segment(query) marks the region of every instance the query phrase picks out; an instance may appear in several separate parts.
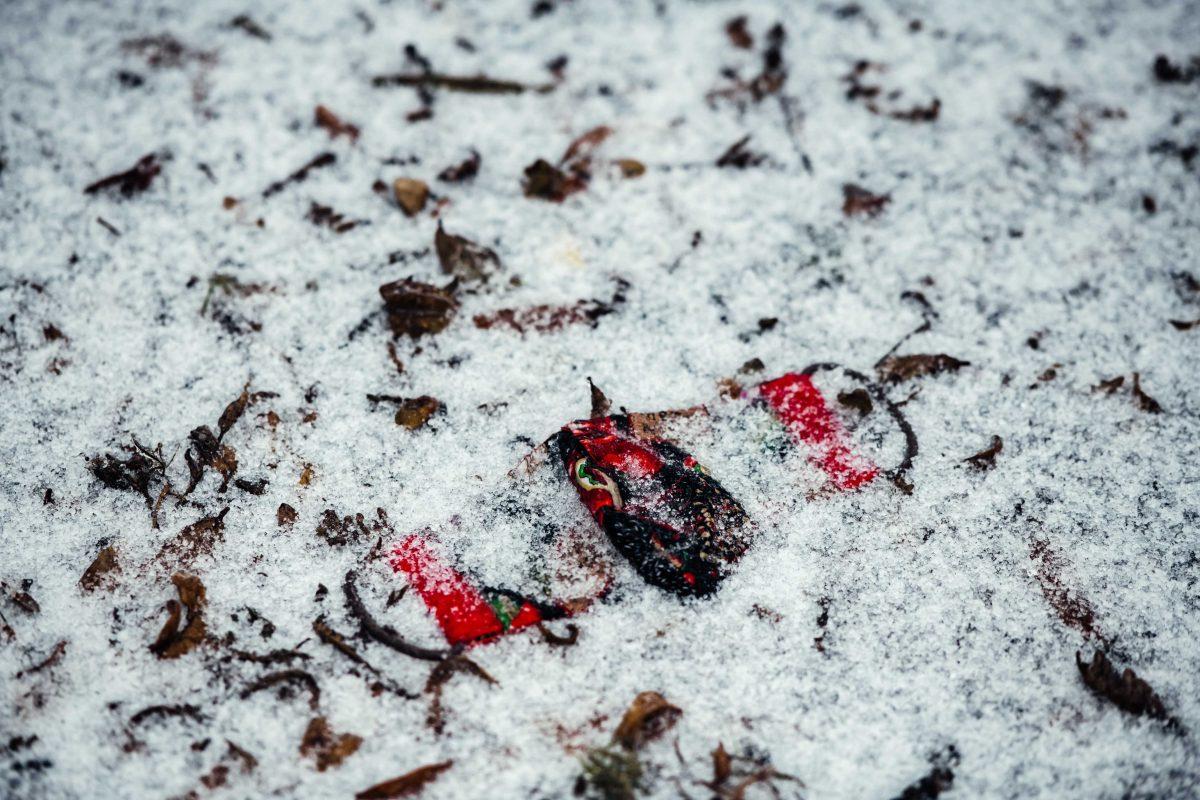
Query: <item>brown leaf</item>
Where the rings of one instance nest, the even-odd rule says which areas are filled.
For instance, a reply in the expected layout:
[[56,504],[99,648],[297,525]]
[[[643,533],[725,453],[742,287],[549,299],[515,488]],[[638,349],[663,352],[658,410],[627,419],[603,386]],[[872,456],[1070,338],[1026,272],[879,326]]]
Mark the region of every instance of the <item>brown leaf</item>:
[[1187,331],[1200,326],[1200,319],[1197,319],[1188,321],[1174,320],[1169,320],[1170,324],[1177,330],[1182,331]]
[[305,218],[315,226],[328,228],[338,235],[343,234],[363,224],[370,224],[366,221],[353,219],[329,206],[311,202],[309,210]]
[[363,740],[360,736],[350,733],[335,735],[324,717],[315,717],[310,722],[303,736],[299,750],[301,756],[311,756],[315,761],[318,772],[322,772],[331,767],[337,767],[348,757],[357,751]]
[[362,514],[340,517],[334,509],[326,509],[316,529],[315,533],[332,546],[342,546],[352,541],[369,538],[370,532],[367,528]]
[[964,462],[969,464],[976,469],[983,471],[989,470],[995,466],[995,462],[996,456],[1003,450],[1003,442],[1000,436],[993,435],[991,445],[987,448],[965,459]]
[[1135,716],[1146,716],[1166,722],[1172,727],[1179,727],[1180,723],[1168,714],[1162,701],[1146,681],[1138,677],[1132,669],[1126,668],[1120,675],[1102,650],[1097,650],[1090,663],[1083,661],[1080,652],[1076,652],[1076,663],[1085,685],[1096,695],[1111,702],[1125,712]]
[[298,482],[302,486],[309,486],[315,476],[314,468],[311,463],[306,463],[304,466]]
[[144,156],[132,167],[128,170],[101,178],[83,189],[86,194],[94,194],[105,189],[116,188],[122,196],[128,198],[145,191],[150,187],[154,179],[161,171],[161,165],[155,153]]
[[445,168],[437,175],[438,179],[445,182],[456,183],[467,181],[477,175],[481,162],[481,155],[472,148],[470,157],[456,165]]
[[848,217],[861,215],[872,216],[878,216],[892,200],[890,194],[878,195],[856,184],[846,183],[843,187],[843,214]]
[[945,354],[914,354],[901,356],[889,356],[877,365],[877,371],[882,381],[890,383],[899,383],[915,378],[940,374],[944,372],[955,372],[970,363]]
[[314,121],[317,126],[324,128],[328,133],[331,140],[340,135],[346,135],[352,143],[357,141],[360,134],[359,128],[342,120],[335,114],[323,105],[318,105],[315,110]]
[[[191,651],[203,641],[206,633],[206,624],[202,616],[206,600],[205,588],[199,578],[176,572],[171,579],[179,596],[179,601],[171,600],[167,601],[168,618],[155,641],[149,649],[161,659],[172,659],[177,658]],[[186,612],[186,622],[180,630],[181,614],[181,603]]]
[[447,233],[439,221],[434,242],[439,261],[443,272],[465,283],[487,282],[490,277],[501,269],[501,262],[495,251],[463,237]]
[[229,403],[220,416],[218,423],[218,430],[217,441],[220,442],[228,431],[243,415],[249,401],[248,385],[236,399]]
[[715,162],[716,166],[720,168],[732,167],[738,169],[746,169],[760,165],[767,160],[767,155],[750,151],[746,146],[752,136],[748,134],[729,146]]
[[1111,395],[1124,385],[1125,375],[1120,375],[1111,379],[1103,380],[1097,385],[1093,387],[1093,391],[1102,391],[1106,394]]
[[1155,414],[1162,413],[1163,409],[1157,401],[1142,390],[1140,380],[1140,373],[1134,371],[1133,376],[1132,393],[1140,410]]
[[32,674],[48,669],[52,668],[58,664],[65,653],[68,644],[67,640],[61,640],[53,646],[50,654],[46,658],[34,665],[24,669],[16,673],[15,678],[19,679],[27,675]]
[[656,738],[675,725],[682,713],[681,709],[671,704],[660,693],[650,691],[639,693],[625,714],[613,735],[613,741],[634,751],[644,744]]
[[444,685],[455,675],[461,673],[472,675],[491,685],[496,685],[497,681],[483,668],[465,656],[455,655],[438,662],[431,672],[424,688],[424,692],[431,695],[430,705],[425,724],[438,736],[443,732],[445,725],[444,711],[440,701]]
[[613,129],[603,124],[590,130],[581,135],[571,142],[560,160],[560,164],[566,164],[581,159],[590,159],[596,149],[613,134]]
[[230,508],[226,507],[216,516],[205,517],[183,528],[178,535],[164,544],[157,555],[157,560],[164,565],[190,567],[199,557],[211,555],[214,546],[224,541],[224,519]]
[[[299,669],[288,669],[266,675],[249,684],[239,695],[241,699],[245,699],[260,691],[284,684],[299,683],[309,692],[309,707],[314,710],[318,708],[321,694],[319,686],[315,678],[309,673]],[[280,692],[280,697],[291,697],[291,688],[285,688]]]
[[641,161],[630,158],[620,158],[613,161],[621,170],[623,177],[628,178],[634,178],[642,176],[646,171],[646,167]]
[[622,280],[618,280],[618,287],[610,300],[582,299],[571,305],[540,305],[517,309],[502,309],[486,314],[476,314],[472,320],[477,328],[488,329],[495,327],[504,327],[523,333],[529,330],[541,333],[555,332],[568,325],[579,324],[595,325],[600,318],[614,312],[626,302],[626,290],[629,284]]
[[428,334],[438,334],[450,324],[459,306],[451,291],[408,279],[382,285],[379,290],[384,302],[388,323],[395,337],[405,335],[415,338]]
[[290,505],[286,503],[281,503],[277,510],[276,518],[278,527],[291,527],[297,518],[298,514],[296,510]]
[[90,592],[102,587],[110,589],[115,581],[115,575],[121,571],[118,561],[117,552],[114,546],[107,546],[101,550],[82,576],[79,582],[84,590]]
[[561,202],[569,196],[586,188],[587,179],[577,175],[570,175],[543,159],[538,159],[524,169],[523,192],[526,197],[543,199],[554,202]]
[[596,418],[608,416],[611,412],[611,403],[603,391],[593,383],[589,376],[588,380],[591,396],[591,417]]
[[740,15],[729,20],[725,27],[725,31],[732,45],[740,49],[752,49],[754,41],[752,36],[747,29],[747,17],[744,15]]
[[433,415],[441,409],[441,404],[437,399],[430,396],[425,395],[415,398],[409,398],[402,401],[395,414],[395,423],[410,430],[415,430],[426,425]]
[[394,198],[407,217],[412,217],[423,211],[429,196],[429,189],[427,184],[421,180],[401,177],[394,180],[392,186]]
[[840,404],[848,408],[854,409],[864,416],[870,413],[873,409],[873,405],[868,392],[865,389],[859,388],[848,392],[844,391],[840,391],[837,396],[837,399]]
[[732,762],[730,756],[725,750],[722,743],[719,742],[718,747],[711,753],[713,764],[713,779],[712,783],[715,785],[722,785],[730,777],[732,770]]
[[1054,610],[1064,624],[1082,632],[1086,637],[1106,641],[1097,624],[1094,611],[1087,598],[1076,591],[1072,591],[1062,580],[1061,573],[1064,561],[1047,540],[1031,539],[1029,545],[1030,559],[1038,563],[1036,578],[1046,601]]
[[395,798],[411,796],[418,793],[429,783],[434,780],[442,773],[454,765],[452,759],[442,762],[421,767],[403,775],[375,785],[359,792],[355,796],[355,800],[388,800]]

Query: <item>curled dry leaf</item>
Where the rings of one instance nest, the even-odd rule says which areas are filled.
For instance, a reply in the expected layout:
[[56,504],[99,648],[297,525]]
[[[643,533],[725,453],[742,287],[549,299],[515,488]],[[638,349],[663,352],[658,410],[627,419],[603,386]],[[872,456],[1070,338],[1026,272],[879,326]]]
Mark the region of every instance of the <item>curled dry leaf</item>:
[[1003,450],[1003,440],[997,435],[993,435],[991,445],[987,448],[965,459],[964,462],[969,464],[976,469],[983,471],[989,470],[995,466],[995,462],[996,456]]
[[603,391],[588,377],[588,383],[590,388],[591,400],[591,417],[596,418],[608,416],[611,411],[612,404]]
[[[206,632],[206,624],[202,615],[206,600],[205,588],[199,578],[176,572],[171,579],[177,590],[179,601],[171,600],[167,601],[168,618],[156,639],[149,649],[160,658],[167,659],[177,658],[189,652],[203,642]],[[181,603],[186,615],[181,613]],[[184,619],[182,627],[180,618]]]
[[290,528],[296,521],[298,514],[296,510],[290,505],[286,503],[281,503],[277,510],[276,517],[278,526]]
[[420,767],[408,773],[372,786],[359,792],[355,796],[355,800],[390,800],[394,798],[408,797],[417,794],[429,783],[434,780],[441,774],[454,765],[452,759],[442,762]]
[[429,196],[429,189],[427,184],[422,180],[401,177],[394,180],[392,185],[393,195],[396,201],[406,216],[412,217],[423,211]]
[[458,304],[450,290],[407,279],[382,285],[379,290],[383,299],[388,322],[394,336],[407,336],[418,338],[423,335],[439,333],[450,324],[458,308]]
[[613,741],[630,750],[636,750],[644,744],[658,737],[675,725],[682,713],[681,709],[668,702],[661,694],[651,691],[639,693],[625,714],[613,735]]
[[954,372],[971,363],[946,354],[914,354],[901,356],[889,356],[879,363],[876,368],[881,380],[888,383],[899,383],[915,378],[940,374],[944,372]]
[[434,242],[439,261],[443,272],[464,283],[487,282],[489,278],[501,269],[501,262],[495,251],[463,237],[447,233],[439,221]]
[[81,587],[86,591],[91,592],[101,588],[111,588],[115,581],[115,577],[120,571],[116,549],[112,546],[108,546],[101,549],[91,564],[85,571],[79,581]]
[[322,772],[331,767],[337,767],[348,757],[357,751],[363,740],[360,736],[347,733],[335,735],[324,717],[315,717],[309,722],[302,739],[299,750],[302,756],[311,757],[315,760],[318,771]]

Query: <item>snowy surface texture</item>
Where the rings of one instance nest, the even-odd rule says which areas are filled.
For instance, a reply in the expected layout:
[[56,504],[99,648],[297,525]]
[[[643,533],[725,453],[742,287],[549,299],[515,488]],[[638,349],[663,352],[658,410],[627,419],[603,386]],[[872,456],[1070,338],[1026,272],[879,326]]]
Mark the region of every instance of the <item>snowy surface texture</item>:
[[[579,780],[589,749],[603,747],[638,692],[655,690],[683,711],[674,727],[636,751],[645,797],[733,797],[733,782],[709,789],[718,742],[742,773],[770,766],[803,782],[774,780],[781,797],[1188,798],[1200,793],[1200,437],[1200,325],[1200,195],[1200,6],[1193,2],[571,2],[155,3],[6,2],[0,10],[0,795],[13,798],[346,797],[427,764],[454,762],[418,791],[426,798],[556,798],[604,790]],[[755,544],[714,598],[685,602],[645,584],[616,554],[557,473],[522,490],[507,471],[564,422],[589,415],[588,377],[631,412],[711,406],[682,439],[757,520]],[[361,635],[341,590],[352,568],[370,613],[417,643],[439,643],[437,625],[385,560],[389,543],[429,525],[447,556],[482,580],[521,588],[540,557],[534,522],[570,530],[616,566],[613,594],[579,618],[576,645],[550,647],[534,629],[467,652],[497,683],[462,671],[441,688],[441,732],[431,723],[430,667]],[[720,398],[723,378],[745,385],[825,360],[868,373],[893,344],[928,320],[898,353],[952,355],[970,366],[887,385],[920,440],[908,494],[884,477],[855,492],[831,492],[802,450],[769,447],[771,419]],[[458,289],[459,313],[444,331],[413,341],[388,330],[378,286],[404,278],[445,285],[433,241],[438,226],[495,250],[503,266],[487,285]],[[523,170],[603,124],[613,133],[591,150],[590,183],[560,203],[523,195]],[[146,498],[100,482],[87,463],[136,439],[171,461],[155,528]],[[217,419],[247,385],[260,396],[224,436],[248,492],[209,470],[186,500],[188,432]],[[1100,652],[1153,687],[1172,722],[1128,713],[1083,683],[1075,653]],[[498,310],[609,299],[623,279],[626,301],[592,323],[543,332],[477,327],[472,318]],[[176,659],[150,650],[177,597],[172,574],[196,575],[205,586],[204,635]],[[377,74],[417,73],[506,79],[549,90],[496,94],[372,85]],[[859,449],[894,464],[896,430],[835,404]],[[319,763],[300,743],[314,718],[362,743],[338,763]],[[445,409],[413,431],[366,395],[434,396]],[[146,188],[83,190],[151,153],[162,168]],[[221,531],[193,553],[169,546],[186,526],[228,508]],[[411,218],[388,196],[400,176],[427,182],[433,197]],[[327,509],[366,521],[340,539],[315,533]],[[106,546],[120,564],[88,591],[79,579]],[[321,616],[376,673],[319,639],[312,623]],[[300,677],[248,694],[258,679],[290,668],[313,676],[319,700]],[[319,104],[361,132],[333,137],[313,120]],[[272,193],[265,190],[325,151],[336,159]],[[479,174],[459,183],[436,177],[477,151]],[[527,492],[535,515],[508,514],[502,501]],[[1003,439],[990,470],[963,460]],[[785,33],[769,75],[763,69],[776,22]],[[741,166],[716,161],[747,134]],[[765,780],[744,796],[772,797]]]

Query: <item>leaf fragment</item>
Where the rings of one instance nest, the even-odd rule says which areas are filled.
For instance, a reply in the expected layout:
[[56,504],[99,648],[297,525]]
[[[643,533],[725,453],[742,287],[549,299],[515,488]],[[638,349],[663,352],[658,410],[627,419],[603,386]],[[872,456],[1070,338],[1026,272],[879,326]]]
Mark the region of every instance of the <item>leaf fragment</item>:
[[330,139],[334,139],[341,135],[347,136],[352,143],[356,142],[360,134],[359,128],[352,124],[343,121],[339,116],[323,105],[317,105],[314,114],[314,123],[328,132]]
[[116,548],[110,545],[101,549],[93,561],[82,575],[79,582],[84,591],[91,592],[101,588],[111,588],[120,569]]
[[1001,437],[993,434],[990,446],[965,459],[964,462],[969,464],[974,468],[981,471],[986,471],[992,469],[995,465],[996,456],[1003,450],[1003,442]]
[[1145,412],[1155,414],[1162,413],[1163,409],[1158,402],[1141,388],[1140,373],[1134,371],[1132,385],[1132,393],[1139,409]]
[[407,797],[417,794],[429,783],[437,778],[441,774],[453,766],[452,759],[442,762],[424,766],[418,768],[398,777],[382,782],[359,792],[355,796],[355,800],[390,800],[394,798]]
[[1131,668],[1126,668],[1120,674],[1102,650],[1097,649],[1090,663],[1082,660],[1081,653],[1076,651],[1076,664],[1084,683],[1095,695],[1112,703],[1125,712],[1135,716],[1147,716],[1167,723],[1169,727],[1178,729],[1181,725],[1178,720],[1169,715],[1161,699],[1148,683],[1137,675]]
[[[206,604],[206,590],[199,578],[181,573],[175,573],[171,578],[180,600],[169,600],[166,605],[168,618],[155,641],[148,649],[161,659],[174,659],[186,654],[203,642],[206,632],[206,624],[203,618],[203,610]],[[186,613],[186,619],[181,629],[181,604]]]
[[501,269],[501,261],[495,251],[487,247],[476,243],[464,237],[447,233],[440,222],[434,240],[435,249],[443,272],[465,283],[487,282],[489,278]]
[[360,736],[351,733],[335,734],[324,717],[314,717],[309,723],[303,735],[299,750],[302,756],[314,758],[318,772],[323,772],[332,767],[340,766],[343,761],[358,750],[363,740]]
[[613,741],[630,750],[636,750],[646,743],[660,736],[676,724],[683,712],[680,708],[670,703],[659,692],[647,691],[639,694],[627,710],[613,735]]
[[889,383],[899,383],[920,377],[936,375],[946,372],[955,372],[971,363],[946,354],[913,354],[901,356],[889,356],[877,365],[877,371],[882,381]]
[[458,302],[449,290],[418,282],[409,278],[382,285],[379,290],[383,299],[388,322],[394,336],[407,336],[415,338],[428,334],[437,334],[449,325],[458,309]]
[[393,197],[406,216],[414,217],[424,209],[429,196],[429,187],[425,182],[417,179],[401,177],[394,180],[392,185]]
[[861,216],[875,217],[881,213],[891,201],[891,194],[877,194],[859,185],[847,182],[843,187],[843,199],[842,212],[846,217]]

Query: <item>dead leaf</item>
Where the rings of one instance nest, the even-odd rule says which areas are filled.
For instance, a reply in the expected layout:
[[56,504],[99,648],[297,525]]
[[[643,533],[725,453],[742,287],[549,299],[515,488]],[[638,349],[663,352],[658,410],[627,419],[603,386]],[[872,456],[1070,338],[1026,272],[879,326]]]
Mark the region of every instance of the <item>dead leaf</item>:
[[646,167],[641,161],[630,158],[620,158],[613,161],[621,170],[623,177],[628,178],[634,178],[642,176],[646,171]]
[[357,541],[370,537],[370,532],[361,513],[352,517],[348,515],[341,518],[333,508],[325,511],[316,529],[315,533],[332,546],[342,546],[352,541]]
[[891,194],[878,195],[856,184],[846,183],[843,187],[843,214],[848,217],[864,215],[873,217],[879,215],[891,201]]
[[582,299],[570,305],[540,305],[516,309],[502,309],[485,314],[477,314],[472,318],[476,327],[484,330],[496,327],[505,327],[520,333],[530,330],[541,333],[555,332],[566,326],[576,324],[588,324],[594,326],[600,318],[614,312],[626,302],[626,291],[630,284],[618,278],[618,286],[610,300]]
[[900,383],[914,378],[940,374],[944,372],[954,372],[971,363],[945,354],[914,354],[901,356],[889,356],[879,363],[876,368],[881,380],[890,383]]
[[212,555],[214,546],[224,541],[224,519],[230,508],[225,506],[218,515],[203,518],[183,528],[178,535],[164,544],[157,555],[157,560],[164,565],[190,567],[199,557]]
[[991,445],[987,448],[965,459],[963,463],[968,463],[977,470],[986,471],[994,467],[996,456],[1003,450],[1003,442],[1000,436],[993,435]]
[[660,693],[649,691],[639,694],[625,713],[613,736],[613,741],[630,750],[636,750],[644,744],[658,737],[675,725],[682,713],[681,709],[671,704]]
[[871,413],[873,406],[869,393],[865,389],[859,388],[848,392],[844,391],[839,391],[837,398],[838,402],[843,406],[858,411],[861,415],[865,416]]
[[1103,380],[1097,385],[1093,387],[1093,391],[1103,391],[1106,395],[1111,395],[1123,386],[1125,379],[1125,375],[1120,375],[1111,379]]
[[16,673],[15,678],[20,679],[24,676],[52,668],[58,664],[65,653],[68,644],[67,640],[61,640],[53,646],[50,654],[46,658],[34,665],[24,669]]
[[277,510],[276,518],[278,527],[291,527],[297,518],[298,514],[296,510],[290,505],[286,503],[281,503]]
[[1134,371],[1133,376],[1132,393],[1140,410],[1149,413],[1157,414],[1162,413],[1163,409],[1157,401],[1142,390],[1140,380],[1140,373]]
[[586,188],[587,179],[578,175],[570,175],[543,159],[538,159],[524,169],[523,192],[526,197],[543,199],[554,202],[561,202],[569,196]]
[[223,411],[218,421],[218,429],[217,442],[221,442],[228,431],[243,415],[249,401],[248,385],[235,400],[231,401]]
[[495,251],[463,237],[447,233],[439,221],[434,242],[439,261],[443,272],[465,283],[485,283],[493,275],[501,269],[501,262]]
[[1094,694],[1112,703],[1125,712],[1135,716],[1146,716],[1166,722],[1171,727],[1179,728],[1180,722],[1169,716],[1162,701],[1146,681],[1137,676],[1133,670],[1127,667],[1120,675],[1102,650],[1097,650],[1090,663],[1083,661],[1080,652],[1076,652],[1076,665],[1085,684]]
[[425,334],[435,334],[445,329],[451,322],[459,306],[450,290],[407,279],[382,285],[379,290],[383,299],[389,325],[395,337],[406,335],[416,339]]
[[330,139],[336,138],[340,135],[346,135],[352,143],[356,142],[360,134],[359,128],[352,124],[346,123],[326,107],[322,105],[316,105],[314,117],[314,123],[328,132]]
[[420,180],[409,178],[398,178],[393,181],[392,189],[394,198],[407,217],[412,217],[423,211],[429,196],[429,189],[427,184]]
[[[168,618],[155,641],[149,649],[161,659],[174,659],[186,654],[203,642],[206,632],[206,624],[202,615],[206,600],[205,588],[199,578],[176,572],[171,579],[179,596],[179,601],[171,600],[167,601]],[[181,603],[186,612],[186,621],[181,630]]]
[[360,736],[350,733],[335,735],[324,717],[316,717],[311,720],[304,733],[299,750],[301,756],[311,756],[315,761],[318,772],[322,772],[331,767],[337,767],[348,757],[357,751],[363,740]]
[[454,765],[452,759],[442,762],[421,767],[403,775],[375,785],[359,792],[355,796],[355,800],[390,800],[394,798],[407,797],[418,793],[429,783],[434,780],[442,773]]
[[1182,331],[1188,331],[1200,325],[1200,319],[1187,321],[1173,320],[1169,320],[1170,324],[1177,330]]
[[607,416],[611,413],[611,403],[603,391],[593,383],[589,376],[588,380],[591,396],[591,416],[593,419]]
[[754,41],[752,36],[747,29],[747,17],[744,15],[740,15],[729,20],[725,27],[725,31],[732,45],[740,49],[752,49]]
[[752,135],[747,134],[727,148],[718,158],[714,164],[719,168],[731,167],[738,169],[746,169],[760,165],[767,160],[767,155],[760,153],[755,153],[746,147]]
[[478,173],[481,162],[481,155],[472,148],[470,157],[456,165],[445,168],[438,175],[438,179],[445,182],[456,183],[463,182],[472,178]]
[[410,430],[415,430],[427,424],[434,414],[442,408],[441,404],[437,399],[430,396],[426,395],[415,398],[404,399],[395,413],[395,423]]
[[444,686],[454,675],[461,673],[472,675],[491,685],[496,685],[497,681],[483,668],[465,656],[457,655],[439,661],[432,670],[424,688],[425,692],[431,696],[429,708],[425,724],[438,736],[443,732],[445,725],[444,711],[441,702],[441,697]]
[[120,571],[116,549],[113,545],[102,548],[91,564],[84,573],[79,582],[84,590],[90,592],[102,587],[110,589],[115,582],[115,577]]

